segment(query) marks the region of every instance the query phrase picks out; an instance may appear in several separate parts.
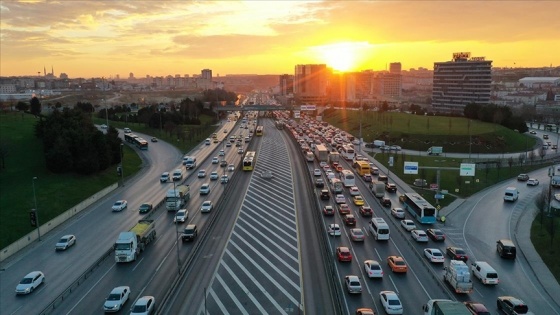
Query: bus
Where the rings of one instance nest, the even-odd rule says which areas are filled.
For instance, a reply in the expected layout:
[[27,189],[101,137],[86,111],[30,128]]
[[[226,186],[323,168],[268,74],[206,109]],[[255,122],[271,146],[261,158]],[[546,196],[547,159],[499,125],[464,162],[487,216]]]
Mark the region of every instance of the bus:
[[254,151],[247,151],[245,156],[243,160],[243,171],[252,171],[254,168],[256,160],[256,152]]
[[555,132],[557,128],[558,127],[554,124],[546,124],[545,129],[545,131],[548,131]]
[[134,134],[130,133],[128,133],[124,134],[124,136],[125,141],[126,141],[130,143],[135,143],[135,138],[138,138],[138,136]]
[[370,174],[370,166],[368,162],[364,161],[356,161],[355,166],[356,170],[360,176],[364,176],[366,174]]
[[354,159],[355,151],[352,145],[345,145],[342,147],[341,154],[345,160],[352,160]]
[[255,131],[256,136],[263,136],[263,132],[264,128],[262,125],[260,125],[256,127],[256,133]]
[[343,170],[342,169],[340,178],[344,186],[344,187],[348,187],[355,186],[355,176],[352,171],[348,170]]
[[340,179],[336,178],[332,178],[329,180],[330,184],[330,188],[333,194],[343,193],[343,185]]
[[422,224],[434,224],[436,221],[437,212],[436,208],[427,202],[423,197],[416,193],[405,193],[402,198],[405,209]]
[[143,150],[147,150],[148,148],[148,141],[144,140],[143,138],[137,137],[135,139],[135,144],[139,149]]

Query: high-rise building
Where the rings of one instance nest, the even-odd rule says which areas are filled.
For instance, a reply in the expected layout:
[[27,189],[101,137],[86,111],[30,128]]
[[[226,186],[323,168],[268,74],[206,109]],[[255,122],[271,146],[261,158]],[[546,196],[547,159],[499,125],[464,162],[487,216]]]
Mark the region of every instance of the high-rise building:
[[432,105],[434,109],[441,112],[456,113],[462,114],[465,106],[472,103],[479,104],[488,104],[490,100],[492,76],[492,61],[487,60],[483,57],[470,57],[470,53],[454,53],[451,61],[434,63],[432,99]]
[[294,93],[294,75],[284,74],[279,76],[279,85],[280,89],[279,94],[283,96],[286,96]]
[[297,104],[309,104],[322,105],[326,104],[327,99],[328,71],[326,64],[309,64],[305,65],[295,65],[294,90],[295,99]]
[[400,62],[396,62],[394,63],[390,63],[389,72],[392,73],[396,73],[400,74],[401,72],[401,64]]
[[212,70],[208,69],[203,69],[201,72],[201,78],[207,80],[211,81],[212,79]]

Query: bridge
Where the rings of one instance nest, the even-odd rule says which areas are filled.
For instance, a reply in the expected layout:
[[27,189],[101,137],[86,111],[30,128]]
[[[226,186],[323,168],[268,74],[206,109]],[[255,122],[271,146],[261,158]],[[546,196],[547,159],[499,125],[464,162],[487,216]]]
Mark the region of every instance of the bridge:
[[245,105],[237,106],[231,105],[219,106],[214,109],[217,111],[270,111],[282,110],[305,111],[312,111],[317,109],[315,105],[286,106],[266,105],[258,104],[253,105]]

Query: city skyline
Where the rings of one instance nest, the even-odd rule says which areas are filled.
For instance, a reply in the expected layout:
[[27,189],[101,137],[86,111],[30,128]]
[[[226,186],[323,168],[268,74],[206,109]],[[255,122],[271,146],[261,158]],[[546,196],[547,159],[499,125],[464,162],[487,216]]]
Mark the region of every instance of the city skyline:
[[560,1],[497,1],[493,2],[471,1],[446,2],[436,1],[384,1],[380,2],[362,1],[336,2],[332,1],[217,1],[197,2],[174,1],[50,1],[0,1],[1,22],[0,76],[34,75],[54,66],[57,77],[62,71],[70,77],[108,77],[118,75],[125,79],[131,71],[136,77],[196,74],[208,67],[215,75],[240,74],[293,74],[296,64],[324,64],[339,71],[385,70],[391,62],[401,62],[403,70],[421,67],[433,69],[434,62],[450,61],[453,52],[472,52],[473,56],[485,56],[496,67],[532,67],[559,66],[560,60],[560,21],[555,14],[560,11]]

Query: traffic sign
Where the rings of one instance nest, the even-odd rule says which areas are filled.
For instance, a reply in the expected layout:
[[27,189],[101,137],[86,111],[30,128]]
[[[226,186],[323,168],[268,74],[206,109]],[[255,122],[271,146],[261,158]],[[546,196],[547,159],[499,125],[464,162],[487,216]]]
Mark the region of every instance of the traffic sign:
[[475,176],[475,172],[476,164],[470,163],[461,163],[460,166],[460,176]]
[[432,184],[430,184],[430,189],[433,190],[437,190],[438,188],[438,184],[436,183]]
[[406,162],[405,160],[404,165],[404,174],[418,174],[418,162]]
[[441,194],[435,194],[434,198],[437,199],[444,199],[445,195]]

